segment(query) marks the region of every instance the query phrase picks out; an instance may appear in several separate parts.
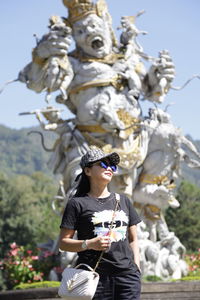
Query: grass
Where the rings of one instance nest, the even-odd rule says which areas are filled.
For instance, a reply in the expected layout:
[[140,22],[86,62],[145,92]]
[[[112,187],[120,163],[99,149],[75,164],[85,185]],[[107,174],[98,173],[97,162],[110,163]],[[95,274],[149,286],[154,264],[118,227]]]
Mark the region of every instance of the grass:
[[15,290],[22,289],[26,289],[39,288],[54,287],[58,287],[60,286],[60,282],[58,281],[42,281],[42,282],[26,283],[22,283],[14,287]]

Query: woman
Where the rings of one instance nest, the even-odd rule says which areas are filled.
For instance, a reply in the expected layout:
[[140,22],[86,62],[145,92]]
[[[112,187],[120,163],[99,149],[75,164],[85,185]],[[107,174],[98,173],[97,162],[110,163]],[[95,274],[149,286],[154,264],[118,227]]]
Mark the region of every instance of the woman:
[[[79,177],[79,182],[75,196],[68,201],[61,223],[60,244],[60,249],[64,251],[78,252],[78,259],[77,264],[84,263],[89,265],[94,268],[103,250],[104,252],[96,271],[100,276],[99,283],[93,300],[127,300],[140,299],[140,291],[141,287],[140,283],[139,250],[136,229],[136,225],[141,221],[128,198],[124,195],[120,195],[120,202],[116,211],[113,226],[109,235],[109,229],[116,204],[116,197],[115,193],[110,193],[108,189],[108,185],[117,169],[120,159],[118,154],[114,152],[107,155],[98,148],[92,148],[82,158],[80,163],[83,170]],[[72,238],[77,230],[77,240]]]

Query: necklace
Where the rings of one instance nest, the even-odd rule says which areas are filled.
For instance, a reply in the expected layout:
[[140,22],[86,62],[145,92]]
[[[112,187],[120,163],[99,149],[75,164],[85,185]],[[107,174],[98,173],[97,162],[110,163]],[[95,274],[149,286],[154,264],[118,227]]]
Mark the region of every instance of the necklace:
[[113,194],[111,193],[110,192],[109,196],[103,198],[99,198],[91,195],[90,194],[86,194],[88,195],[88,197],[95,199],[98,203],[103,205],[105,203],[108,201],[112,200],[113,198]]

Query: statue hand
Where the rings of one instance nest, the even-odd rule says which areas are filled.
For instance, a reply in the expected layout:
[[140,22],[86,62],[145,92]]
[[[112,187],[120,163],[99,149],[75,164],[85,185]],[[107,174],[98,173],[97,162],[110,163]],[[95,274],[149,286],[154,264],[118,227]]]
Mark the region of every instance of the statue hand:
[[64,25],[60,26],[55,26],[51,28],[49,33],[43,36],[34,50],[34,54],[39,57],[45,59],[45,58],[49,58],[50,56],[61,55],[66,55],[67,52],[71,43],[71,37],[70,32],[71,34],[71,29],[68,27]]
[[169,85],[173,80],[175,76],[175,67],[172,61],[172,59],[167,50],[162,50],[164,51],[161,51],[158,59],[154,66],[157,74],[157,78],[161,80],[164,77]]
[[175,76],[175,67],[170,56],[168,51],[167,50],[163,50],[162,52],[161,50],[159,57],[150,68],[146,78],[148,82],[149,83],[144,85],[146,85],[146,96],[149,100],[154,102],[161,103],[163,102],[165,96],[169,90],[172,82]]

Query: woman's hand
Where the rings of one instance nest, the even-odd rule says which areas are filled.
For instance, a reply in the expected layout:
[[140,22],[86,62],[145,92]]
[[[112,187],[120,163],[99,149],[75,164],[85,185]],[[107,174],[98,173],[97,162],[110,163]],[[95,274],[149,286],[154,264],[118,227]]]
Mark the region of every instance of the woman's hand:
[[[62,251],[77,252],[83,251],[87,249],[83,249],[82,246],[83,241],[81,240],[79,240],[73,239],[75,232],[75,230],[65,228],[61,228],[60,235],[60,241],[59,246]],[[111,244],[111,240],[109,236],[99,236],[94,238],[86,240],[87,248],[88,250],[107,251],[109,250]]]
[[105,251],[109,249],[111,244],[111,241],[109,236],[99,236],[92,239],[88,240],[87,241],[88,249],[90,249],[100,251]]

